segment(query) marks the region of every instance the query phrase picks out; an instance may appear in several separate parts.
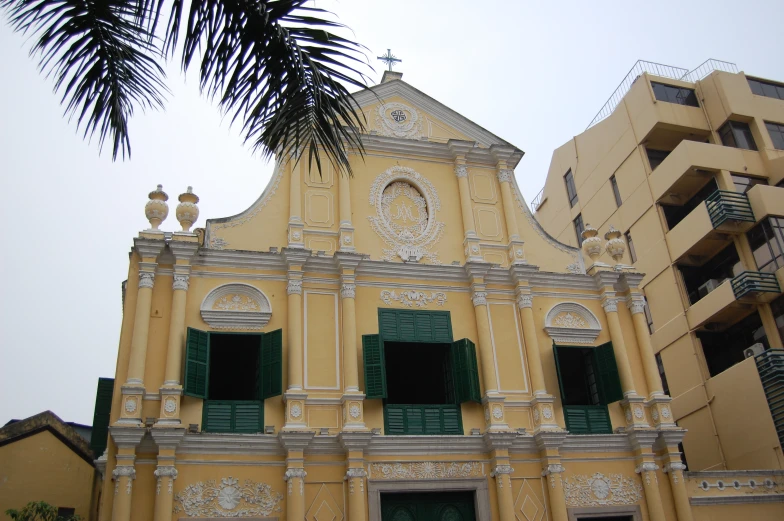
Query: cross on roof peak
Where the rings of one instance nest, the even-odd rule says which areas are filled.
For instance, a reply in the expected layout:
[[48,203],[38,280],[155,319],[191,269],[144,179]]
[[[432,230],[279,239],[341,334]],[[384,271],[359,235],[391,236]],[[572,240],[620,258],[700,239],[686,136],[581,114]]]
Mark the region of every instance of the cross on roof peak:
[[385,62],[388,66],[388,70],[391,71],[393,70],[393,66],[395,63],[402,62],[402,60],[397,58],[391,53],[391,49],[387,49],[387,54],[377,57],[378,60]]

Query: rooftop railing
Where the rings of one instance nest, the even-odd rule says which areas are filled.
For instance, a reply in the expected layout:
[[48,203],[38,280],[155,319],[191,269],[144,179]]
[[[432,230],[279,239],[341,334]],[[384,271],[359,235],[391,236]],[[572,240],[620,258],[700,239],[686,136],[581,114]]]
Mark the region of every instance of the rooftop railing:
[[609,116],[615,109],[639,76],[646,72],[656,76],[691,82],[699,81],[715,70],[735,73],[739,72],[737,66],[733,63],[708,58],[703,64],[692,70],[641,60],[638,60],[588,126],[586,130]]
[[751,271],[744,271],[732,279],[731,283],[734,295],[738,299],[750,293],[780,293],[781,289],[775,275],[770,273]]
[[530,205],[533,212],[536,212],[539,208],[542,202],[544,187],[543,187],[531,201]]

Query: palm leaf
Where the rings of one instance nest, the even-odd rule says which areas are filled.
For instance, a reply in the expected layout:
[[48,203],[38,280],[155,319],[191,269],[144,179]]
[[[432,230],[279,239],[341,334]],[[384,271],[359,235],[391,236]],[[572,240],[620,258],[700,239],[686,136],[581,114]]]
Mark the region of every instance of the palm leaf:
[[136,20],[136,3],[122,0],[0,0],[0,7],[9,11],[12,28],[23,33],[31,32],[37,39],[30,53],[40,55],[39,69],[55,79],[55,91],[61,94],[67,117],[77,117],[77,128],[83,128],[85,137],[92,137],[97,131],[101,150],[107,137],[112,141],[112,156],[115,160],[119,154],[130,157],[131,151],[128,122],[136,107],[149,108],[163,106],[165,89],[163,82],[164,72],[156,60],[159,52],[151,35]]

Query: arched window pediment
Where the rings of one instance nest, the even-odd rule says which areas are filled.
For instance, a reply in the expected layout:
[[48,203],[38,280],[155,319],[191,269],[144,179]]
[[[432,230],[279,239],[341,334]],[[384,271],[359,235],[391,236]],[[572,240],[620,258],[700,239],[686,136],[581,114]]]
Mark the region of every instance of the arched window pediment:
[[266,326],[271,317],[271,306],[269,300],[262,291],[248,284],[236,283],[230,283],[215,288],[206,296],[200,307],[200,312],[203,319],[210,326],[217,329],[261,329]]
[[575,302],[562,302],[552,307],[545,316],[545,329],[550,337],[557,343],[566,344],[593,344],[601,331],[601,326],[596,316],[586,307]]

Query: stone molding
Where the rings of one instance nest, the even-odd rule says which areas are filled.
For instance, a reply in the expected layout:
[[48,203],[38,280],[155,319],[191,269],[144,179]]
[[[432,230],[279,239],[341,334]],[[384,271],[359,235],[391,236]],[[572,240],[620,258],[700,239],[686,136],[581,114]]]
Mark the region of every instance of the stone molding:
[[587,344],[593,344],[601,331],[600,323],[596,316],[586,307],[576,302],[562,302],[553,306],[547,313],[545,317],[545,329],[550,337],[557,343],[572,344],[570,343]]
[[173,290],[179,290],[188,291],[189,287],[189,275],[185,274],[176,274],[176,272],[173,276],[173,282],[172,286]]
[[497,172],[497,176],[499,183],[510,183],[514,178],[514,171],[510,169],[499,169]]
[[241,283],[229,283],[217,287],[208,293],[200,306],[200,313],[203,320],[212,327],[218,329],[261,329],[266,326],[271,317],[272,311],[270,301],[262,291],[252,285]]
[[154,286],[155,274],[154,272],[140,271],[139,274],[138,286],[141,290],[141,288],[147,288],[152,289]]

